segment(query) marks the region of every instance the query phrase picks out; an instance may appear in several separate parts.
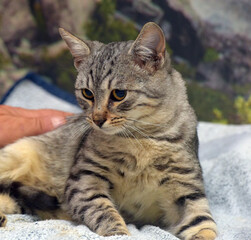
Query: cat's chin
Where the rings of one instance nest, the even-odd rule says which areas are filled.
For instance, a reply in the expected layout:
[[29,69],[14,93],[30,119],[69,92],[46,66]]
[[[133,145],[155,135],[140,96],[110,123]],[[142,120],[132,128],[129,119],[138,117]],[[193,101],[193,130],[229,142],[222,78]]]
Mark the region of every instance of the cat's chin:
[[102,132],[108,135],[115,135],[122,132],[122,130],[120,129],[110,128],[106,128],[104,129],[100,129]]
[[120,128],[109,127],[101,128],[96,128],[95,126],[95,129],[107,135],[115,135],[121,133],[123,130]]

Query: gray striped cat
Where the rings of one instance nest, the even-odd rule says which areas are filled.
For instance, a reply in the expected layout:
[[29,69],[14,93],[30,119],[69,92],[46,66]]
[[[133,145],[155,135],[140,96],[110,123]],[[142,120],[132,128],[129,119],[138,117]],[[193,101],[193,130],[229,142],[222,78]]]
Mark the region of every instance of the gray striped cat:
[[[165,44],[165,39],[162,31],[155,23],[148,23],[143,28],[135,41],[110,43],[106,45],[95,41],[83,41],[60,28],[60,33],[74,58],[74,63],[78,73],[75,86],[77,99],[84,113],[71,118],[66,125],[54,131],[41,136],[22,139],[0,151],[0,176],[1,186],[11,186],[9,194],[0,194],[0,209],[3,213],[20,212],[20,202],[27,207],[30,203],[29,198],[39,202],[39,197],[44,193],[48,194],[47,202],[41,203],[44,207],[33,206],[41,216],[49,217],[43,210],[48,210],[54,217],[65,218],[58,210],[44,206],[56,198],[62,209],[76,222],[85,224],[93,231],[103,236],[118,235],[130,235],[125,223],[134,223],[139,227],[146,224],[156,225],[166,229],[183,240],[212,240],[216,238],[217,229],[209,209],[203,186],[202,172],[198,159],[198,145],[195,114],[188,102],[185,85],[179,73],[172,68]],[[2,198],[10,196],[11,207],[2,206]],[[18,203],[12,199],[19,196],[24,199]],[[5,224],[4,214],[2,223]]]

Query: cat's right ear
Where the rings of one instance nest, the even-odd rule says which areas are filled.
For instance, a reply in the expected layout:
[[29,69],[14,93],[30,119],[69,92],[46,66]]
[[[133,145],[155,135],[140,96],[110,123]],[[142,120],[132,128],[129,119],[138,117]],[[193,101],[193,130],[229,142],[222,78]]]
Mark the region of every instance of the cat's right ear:
[[160,27],[156,24],[152,22],[148,22],[150,23],[145,24],[142,29],[137,38],[134,42],[129,52],[134,58],[135,63],[141,67],[142,68],[152,73],[161,68],[167,58],[165,38],[164,34]]
[[87,44],[78,38],[68,32],[62,28],[59,28],[59,32],[62,38],[66,43],[74,59],[74,66],[78,69],[83,60],[89,55],[91,51]]

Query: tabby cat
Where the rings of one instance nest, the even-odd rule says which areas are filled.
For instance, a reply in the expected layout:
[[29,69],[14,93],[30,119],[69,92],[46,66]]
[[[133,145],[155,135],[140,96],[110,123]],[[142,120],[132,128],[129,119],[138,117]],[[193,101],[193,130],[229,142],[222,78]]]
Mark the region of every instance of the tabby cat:
[[[0,150],[0,180],[1,184],[0,209],[3,213],[18,213],[27,208],[45,218],[51,217],[66,218],[86,225],[93,231],[103,236],[118,235],[130,235],[125,223],[132,223],[139,227],[146,224],[158,225],[184,240],[212,240],[216,238],[217,229],[209,209],[203,186],[202,172],[198,159],[198,145],[195,114],[188,102],[185,85],[180,74],[171,67],[169,55],[166,51],[165,38],[161,29],[154,23],[146,23],[135,41],[110,43],[106,45],[96,41],[82,41],[61,28],[60,33],[74,58],[74,64],[79,73],[75,84],[76,96],[83,113],[70,118],[66,124],[56,130],[40,136],[24,138]],[[2,225],[6,224],[6,217],[2,214]],[[61,210],[56,210],[59,205]]]

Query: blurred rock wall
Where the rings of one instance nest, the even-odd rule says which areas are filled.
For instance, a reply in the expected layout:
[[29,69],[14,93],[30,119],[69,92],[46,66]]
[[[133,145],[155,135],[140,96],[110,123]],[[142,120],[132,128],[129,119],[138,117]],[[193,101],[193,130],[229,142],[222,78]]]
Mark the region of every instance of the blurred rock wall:
[[[183,49],[180,55],[193,64],[194,56],[198,57],[196,66],[197,70],[197,80],[203,80],[206,86],[217,89],[221,89],[225,91],[233,92],[231,85],[251,83],[251,2],[250,0],[212,0],[208,1],[200,0],[168,0],[162,1],[153,1],[162,6],[165,12],[165,16],[171,24],[172,30],[170,42],[174,39],[173,49]],[[209,49],[213,49],[218,55],[217,59],[206,61],[202,58]],[[167,15],[171,12],[177,13],[171,17]],[[194,40],[190,39],[195,34]],[[188,29],[191,33],[187,33]]]
[[88,19],[95,6],[95,1],[91,0],[62,0],[58,1],[50,0],[19,0],[15,1],[5,0],[1,0],[0,3],[0,97],[13,83],[15,81],[24,75],[28,70],[23,61],[23,57],[33,59],[28,61],[39,62],[46,52],[50,55],[54,55],[58,54],[65,49],[65,45],[60,43],[54,43],[61,40],[58,31],[58,27],[62,27],[71,32],[79,36],[83,36],[84,34],[83,25]]
[[[135,21],[135,25],[139,30],[145,22],[155,21],[162,27],[173,53],[173,59],[178,63],[184,63],[190,66],[193,77],[202,84],[211,88],[218,89],[236,96],[235,85],[251,86],[251,0],[245,0],[151,0],[117,0],[117,13],[120,18]],[[19,0],[15,1],[1,0],[0,5],[0,95],[16,79],[23,75],[27,70],[25,65],[24,58],[37,63],[41,60],[45,53],[54,56],[64,49],[65,45],[59,42],[58,26],[61,26],[80,37],[84,35],[83,25],[88,19],[98,0]],[[251,89],[245,88],[245,94],[251,94]]]

